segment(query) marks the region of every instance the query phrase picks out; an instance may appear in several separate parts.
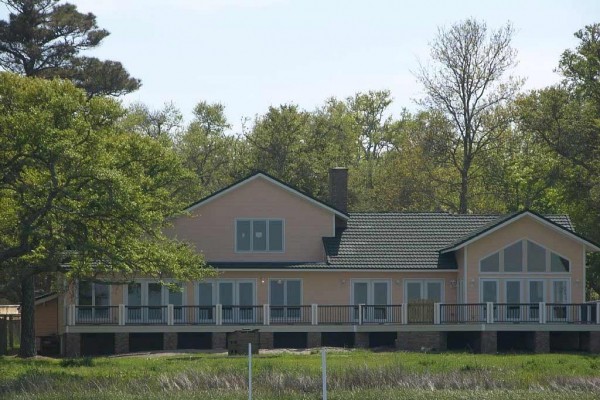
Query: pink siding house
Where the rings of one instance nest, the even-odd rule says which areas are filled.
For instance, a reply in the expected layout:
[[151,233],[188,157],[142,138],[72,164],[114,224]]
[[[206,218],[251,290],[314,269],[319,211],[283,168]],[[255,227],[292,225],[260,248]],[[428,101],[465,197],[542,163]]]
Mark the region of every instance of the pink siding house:
[[260,171],[188,207],[186,215],[175,218],[168,234],[193,245],[218,272],[217,278],[198,282],[179,282],[182,291],[171,291],[154,281],[142,278],[125,286],[79,282],[56,300],[57,334],[61,341],[63,355],[104,354],[153,349],[226,348],[228,335],[243,329],[258,330],[262,348],[333,346],[379,347],[388,346],[407,350],[468,348],[483,352],[510,350],[550,351],[559,350],[600,351],[600,306],[585,299],[587,253],[600,251],[600,246],[576,233],[567,215],[541,215],[528,210],[508,215],[457,215],[446,213],[352,213],[347,210],[347,169],[337,168],[330,171],[330,202],[324,203]]

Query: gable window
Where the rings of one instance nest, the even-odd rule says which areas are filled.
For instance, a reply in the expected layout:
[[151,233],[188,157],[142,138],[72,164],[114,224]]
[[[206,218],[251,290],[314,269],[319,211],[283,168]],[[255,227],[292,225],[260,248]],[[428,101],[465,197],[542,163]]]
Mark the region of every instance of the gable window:
[[236,251],[241,252],[279,252],[283,251],[283,245],[284,241],[283,234],[283,220],[279,219],[240,219],[236,221]]
[[551,272],[555,272],[562,273],[570,271],[570,264],[569,260],[549,250],[544,247],[529,240],[522,240],[508,246],[503,249],[485,257],[480,260],[480,272],[484,273],[499,272],[511,273],[520,272],[538,273]]

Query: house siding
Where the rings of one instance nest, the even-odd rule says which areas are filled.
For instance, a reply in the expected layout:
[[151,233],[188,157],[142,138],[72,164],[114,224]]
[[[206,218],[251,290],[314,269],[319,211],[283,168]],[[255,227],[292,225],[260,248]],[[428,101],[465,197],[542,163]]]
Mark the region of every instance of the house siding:
[[54,299],[35,306],[35,330],[36,336],[47,336],[59,334],[59,323],[60,319],[58,317],[58,299]]
[[[190,243],[199,251],[203,253],[206,259],[213,262],[229,262],[233,261],[256,262],[321,262],[326,259],[322,242],[323,237],[333,236],[333,212],[299,197],[261,177],[258,177],[219,197],[195,208],[187,215],[174,219],[172,228],[167,230],[167,234]],[[236,218],[275,218],[284,220],[284,251],[255,253],[235,251],[235,222]]]

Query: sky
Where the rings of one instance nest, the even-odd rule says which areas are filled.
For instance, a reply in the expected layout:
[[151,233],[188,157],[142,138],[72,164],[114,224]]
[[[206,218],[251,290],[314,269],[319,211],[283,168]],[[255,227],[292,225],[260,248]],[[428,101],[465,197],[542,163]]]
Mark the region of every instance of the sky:
[[143,102],[153,110],[172,100],[189,122],[193,106],[200,101],[223,103],[234,134],[240,130],[242,118],[265,113],[270,105],[293,103],[312,111],[331,96],[344,98],[360,91],[389,89],[394,99],[392,113],[397,114],[404,108],[416,110],[415,100],[424,95],[413,74],[420,62],[428,61],[429,44],[435,37],[438,28],[472,17],[486,22],[489,28],[497,28],[511,21],[516,31],[513,43],[518,52],[519,63],[513,74],[526,78],[526,89],[540,88],[557,82],[560,77],[554,72],[561,52],[578,44],[572,33],[588,24],[600,21],[600,0],[555,1],[551,0],[455,1],[313,0],[71,0],[81,12],[94,12],[99,26],[112,32],[99,48],[84,54],[121,61],[132,75],[142,80],[143,88],[122,98],[124,103]]

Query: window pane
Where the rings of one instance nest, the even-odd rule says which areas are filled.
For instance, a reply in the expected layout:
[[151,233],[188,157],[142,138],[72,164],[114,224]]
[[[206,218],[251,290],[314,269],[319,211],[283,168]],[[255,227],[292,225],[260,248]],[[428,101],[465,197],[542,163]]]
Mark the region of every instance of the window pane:
[[300,281],[296,280],[288,280],[287,283],[287,305],[292,306],[301,305],[301,285]]
[[159,283],[149,283],[148,286],[148,305],[151,306],[157,306],[162,305],[162,285]]
[[520,293],[520,287],[521,289],[520,281],[507,281],[506,284],[506,303],[519,303],[521,302]]
[[270,304],[274,306],[279,306],[284,305],[284,281],[270,280]]
[[128,305],[131,306],[141,306],[141,283],[132,283],[128,285]]
[[220,282],[219,285],[219,303],[223,305],[224,306],[228,306],[233,305],[233,283],[231,282]]
[[527,268],[528,272],[545,272],[546,270],[545,249],[542,247],[532,242],[527,241]]
[[253,284],[248,282],[241,282],[243,283],[239,283],[239,305],[253,305],[254,301],[253,300]]
[[551,271],[554,272],[569,272],[570,268],[568,260],[562,257],[555,253],[551,253]]
[[94,289],[95,305],[98,306],[108,306],[109,304],[109,290],[110,286],[107,284],[101,284],[97,283],[94,285]]
[[544,286],[543,281],[530,281],[529,284],[529,302],[532,303],[536,303],[543,302],[544,300]]
[[269,251],[283,251],[283,222],[278,220],[269,221]]
[[212,287],[213,287],[212,283],[203,282],[198,284],[198,304],[201,306],[209,306],[213,305],[213,298]]
[[367,304],[368,302],[368,283],[364,282],[354,282],[353,288],[354,292],[354,304]]
[[388,305],[388,286],[387,282],[375,282],[373,285],[373,300],[375,305]]
[[498,302],[498,286],[496,281],[482,281],[482,298],[483,302],[494,302],[494,303]]
[[79,294],[78,298],[79,302],[79,305],[92,305],[92,283],[90,282],[80,281],[78,287]]
[[498,272],[499,270],[499,252],[498,252],[481,260],[481,272]]
[[249,221],[237,221],[236,235],[236,251],[251,251],[251,228],[250,230],[251,222]]
[[169,295],[168,304],[171,304],[176,306],[180,306],[182,305],[183,293],[181,290],[181,285],[178,284],[180,290],[175,290],[169,289]]
[[406,285],[407,293],[406,297],[409,302],[413,300],[420,300],[421,298],[421,282],[408,282]]
[[556,303],[566,303],[568,302],[567,295],[567,282],[565,281],[553,281],[553,301]]
[[253,234],[252,239],[252,251],[267,251],[266,243],[267,245],[266,228],[266,220],[254,220],[252,224],[252,230]]
[[504,272],[522,272],[522,242],[518,242],[504,249]]
[[439,282],[427,282],[427,300],[429,300],[435,302],[441,302],[441,283]]

